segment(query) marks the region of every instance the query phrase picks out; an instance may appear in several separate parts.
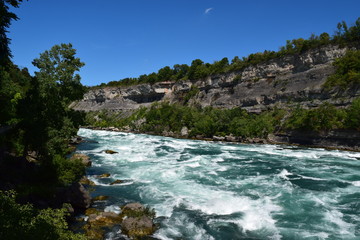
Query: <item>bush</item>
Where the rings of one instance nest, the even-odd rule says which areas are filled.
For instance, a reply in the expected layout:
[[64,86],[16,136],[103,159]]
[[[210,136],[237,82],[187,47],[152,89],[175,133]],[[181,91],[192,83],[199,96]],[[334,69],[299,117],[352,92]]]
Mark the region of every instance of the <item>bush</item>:
[[79,234],[75,234],[68,230],[68,226],[65,220],[66,213],[66,209],[48,209],[38,210],[29,204],[18,204],[15,200],[16,195],[14,191],[10,191],[6,192],[0,191],[0,239],[21,239],[36,240],[40,239],[47,240],[52,240],[56,239],[63,240],[85,240],[85,237]]
[[341,109],[338,109],[334,106],[328,103],[324,103],[319,108],[315,109],[308,110],[302,109],[298,107],[297,109],[293,111],[291,115],[287,120],[285,124],[287,129],[300,129],[317,131],[317,132],[321,131],[325,131],[344,128],[344,124],[347,116],[346,111]]
[[360,98],[358,98],[353,101],[351,105],[347,111],[346,127],[350,129],[354,129],[360,131]]
[[348,51],[343,57],[336,59],[333,65],[336,67],[336,71],[333,75],[329,76],[324,86],[328,89],[335,87],[339,87],[343,89],[350,87],[354,85],[360,85],[360,50],[355,51]]

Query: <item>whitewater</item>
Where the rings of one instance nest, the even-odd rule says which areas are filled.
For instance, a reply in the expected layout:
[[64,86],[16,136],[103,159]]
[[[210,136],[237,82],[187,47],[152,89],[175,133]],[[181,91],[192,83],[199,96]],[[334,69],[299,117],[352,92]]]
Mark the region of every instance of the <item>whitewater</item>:
[[[360,239],[360,153],[320,149],[313,149],[282,145],[259,145],[222,143],[170,138],[150,135],[80,129],[78,135],[88,140],[80,144],[77,151],[89,155],[94,165],[87,170],[87,177],[97,184],[92,196],[103,195],[110,196],[108,200],[96,203],[95,207],[103,208],[107,211],[119,212],[122,205],[131,202],[139,202],[156,210],[156,221],[160,227],[152,237],[159,239],[222,239],[226,240],[239,239]],[[108,234],[107,239],[120,239],[120,234],[112,232]],[[110,172],[111,178],[99,179],[97,175]],[[118,179],[123,180],[122,184],[110,186],[111,182]],[[106,149],[117,151],[119,154],[105,154]]]

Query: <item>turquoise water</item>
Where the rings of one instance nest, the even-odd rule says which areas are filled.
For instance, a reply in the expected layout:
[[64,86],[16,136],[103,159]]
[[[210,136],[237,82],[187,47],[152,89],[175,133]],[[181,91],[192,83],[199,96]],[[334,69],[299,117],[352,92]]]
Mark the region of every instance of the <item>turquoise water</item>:
[[[77,151],[90,155],[94,165],[87,172],[89,178],[98,184],[93,195],[107,195],[111,197],[106,201],[97,203],[97,207],[104,207],[106,211],[119,211],[119,206],[129,202],[138,201],[155,209],[157,214],[157,221],[161,226],[154,236],[159,239],[222,239],[226,240],[237,239],[360,239],[360,153],[341,151],[330,151],[322,149],[312,149],[274,145],[242,145],[177,139],[147,135],[79,129],[79,135],[95,142],[81,143]],[[99,179],[95,176],[104,173],[111,173],[111,179]],[[117,179],[125,180],[122,184],[109,186],[109,183]],[[107,239],[117,239],[121,234],[111,233]],[[107,148],[120,153],[111,155],[104,153]]]

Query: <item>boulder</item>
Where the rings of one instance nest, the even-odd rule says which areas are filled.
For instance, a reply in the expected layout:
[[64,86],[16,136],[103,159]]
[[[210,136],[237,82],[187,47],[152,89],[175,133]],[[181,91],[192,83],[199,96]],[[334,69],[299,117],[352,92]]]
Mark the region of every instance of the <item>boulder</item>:
[[90,167],[92,163],[90,160],[90,157],[84,154],[83,154],[75,153],[77,154],[73,154],[71,158],[70,157],[71,160],[80,159],[83,165],[87,167]]
[[76,145],[82,142],[84,140],[79,136],[73,136],[70,140],[70,142],[68,143],[75,145]]
[[97,196],[92,199],[93,203],[95,201],[104,201],[108,199],[109,197],[110,196],[99,195],[101,196]]
[[133,211],[144,211],[145,209],[145,208],[142,204],[138,203],[129,203],[122,207],[123,214],[124,212],[126,215],[126,212]]
[[93,215],[97,215],[101,212],[97,209],[95,208],[88,208],[87,210],[86,208],[85,215],[88,216]]
[[96,186],[96,185],[93,181],[89,180],[86,176],[84,176],[80,179],[79,183],[84,184],[82,185]]
[[109,184],[112,185],[120,184],[124,181],[120,180],[116,180],[113,182]]
[[88,219],[86,224],[84,225],[83,229],[88,240],[95,240],[104,239],[104,237],[105,233],[104,228],[110,228],[113,226],[122,224],[121,223],[122,219],[118,214],[111,212],[100,212],[99,210],[95,209],[88,209],[86,212],[87,216],[88,214]]
[[137,238],[146,236],[151,235],[156,231],[156,228],[151,218],[150,218],[146,216],[142,216],[140,217],[129,217],[123,220],[123,221],[121,225],[122,232],[129,236],[129,237],[137,239]]
[[237,140],[237,138],[231,135],[227,135],[229,136],[225,136],[225,140],[229,142],[236,142]]
[[111,150],[105,150],[105,153],[110,154],[117,154],[118,152]]
[[123,219],[121,226],[122,232],[129,236],[131,238],[137,239],[146,236],[153,234],[156,230],[156,226],[153,222],[153,218],[156,216],[154,210],[150,210],[149,208],[145,208],[142,204],[138,203],[129,203],[122,207],[121,215]]
[[183,137],[187,137],[189,134],[189,129],[185,126],[183,127],[182,128],[180,132],[180,135]]
[[91,203],[91,198],[89,193],[84,187],[81,183],[74,183],[62,193],[60,194],[62,199],[64,203],[70,203],[75,210],[83,210],[89,208]]
[[122,219],[121,218],[118,214],[111,212],[101,212],[98,214],[90,214],[89,217],[88,221],[92,228],[96,227],[111,226],[118,224],[120,224]]
[[103,173],[105,174],[98,175],[97,178],[106,178],[110,177],[110,174],[108,173]]
[[225,137],[217,136],[213,136],[213,140],[216,141],[224,141],[225,139]]

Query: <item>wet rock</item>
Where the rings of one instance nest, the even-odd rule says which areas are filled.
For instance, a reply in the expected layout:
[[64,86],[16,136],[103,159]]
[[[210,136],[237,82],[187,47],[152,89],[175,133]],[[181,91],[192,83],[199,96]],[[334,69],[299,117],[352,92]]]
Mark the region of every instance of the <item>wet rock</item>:
[[100,175],[96,178],[106,178],[110,177],[111,174],[107,173],[105,173]]
[[122,221],[122,219],[119,214],[118,214],[111,212],[101,212],[95,209],[93,209],[88,211],[89,214],[87,223],[85,224],[83,228],[88,239],[93,240],[104,239],[104,235],[105,233],[104,228],[109,228],[116,225],[120,225]]
[[120,180],[116,180],[113,182],[109,184],[112,185],[120,184],[124,181]]
[[84,184],[82,185],[96,186],[96,184],[85,176],[84,176],[80,179],[79,183]]
[[88,221],[92,226],[93,227],[114,226],[112,225],[120,224],[122,219],[121,218],[118,214],[111,212],[101,212],[98,214],[93,214],[89,215],[89,217]]
[[87,216],[94,215],[92,214],[97,215],[101,212],[97,209],[95,208],[88,208],[87,210],[86,208],[85,215]]
[[117,154],[118,152],[111,150],[105,150],[105,153],[110,154]]
[[105,231],[103,229],[99,228],[92,228],[87,225],[84,226],[85,234],[86,238],[89,240],[103,240],[104,238]]
[[91,160],[90,162],[90,157],[84,154],[80,154],[78,153],[76,154],[72,154],[74,155],[70,158],[71,160],[80,159],[83,165],[87,167],[90,167],[92,164]]
[[122,224],[121,225],[122,231],[127,235],[132,238],[144,237],[145,236],[152,235],[156,230],[156,228],[151,218],[150,218],[146,216],[143,216],[139,217],[129,217],[123,220]]
[[122,207],[123,214],[124,212],[125,214],[130,211],[141,211],[141,212],[145,210],[145,208],[142,204],[138,203],[129,203]]
[[109,197],[110,196],[99,195],[101,196],[97,196],[92,199],[92,201],[104,201],[108,199]]
[[123,219],[121,226],[122,232],[129,236],[129,237],[137,239],[137,238],[147,236],[152,234],[156,231],[156,227],[153,221],[155,216],[155,212],[149,208],[145,208],[142,204],[138,203],[129,203],[122,207],[122,211],[121,215]]

